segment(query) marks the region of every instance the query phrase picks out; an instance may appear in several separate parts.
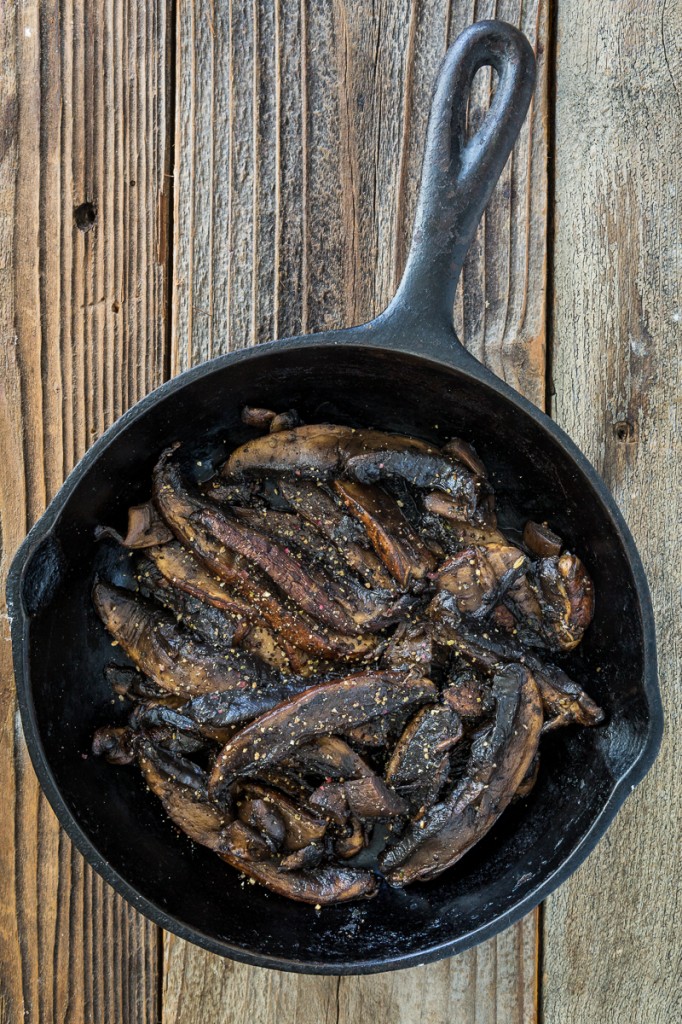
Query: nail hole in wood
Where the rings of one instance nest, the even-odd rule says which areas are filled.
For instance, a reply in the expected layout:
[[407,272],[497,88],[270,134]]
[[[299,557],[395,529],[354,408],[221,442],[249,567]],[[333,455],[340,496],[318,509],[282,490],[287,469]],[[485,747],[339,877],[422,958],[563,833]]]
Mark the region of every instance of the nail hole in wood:
[[120,304],[118,300],[114,300],[112,303],[112,311],[117,314],[120,310]]
[[617,440],[624,443],[631,443],[637,440],[637,431],[636,424],[626,419],[616,422],[614,425],[614,432]]
[[86,202],[81,204],[74,209],[74,221],[78,229],[84,233],[92,229],[96,222],[97,216],[97,212],[93,203]]

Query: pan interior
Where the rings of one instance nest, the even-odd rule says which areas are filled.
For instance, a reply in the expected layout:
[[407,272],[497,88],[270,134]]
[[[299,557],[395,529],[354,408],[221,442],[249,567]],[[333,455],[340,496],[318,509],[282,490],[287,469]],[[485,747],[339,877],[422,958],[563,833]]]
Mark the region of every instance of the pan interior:
[[[223,951],[334,970],[362,962],[369,967],[399,962],[474,932],[525,899],[563,863],[601,813],[614,785],[642,751],[650,721],[643,689],[643,639],[637,596],[628,561],[608,514],[581,470],[545,430],[490,388],[458,371],[419,357],[385,350],[315,344],[267,349],[242,362],[222,365],[151,404],[104,448],[70,494],[50,539],[33,559],[24,583],[24,600],[31,613],[29,641],[30,688],[41,742],[56,784],[83,832],[103,857],[141,896]],[[529,797],[510,808],[487,837],[439,880],[397,892],[386,888],[372,901],[314,911],[247,884],[210,852],[194,845],[171,825],[133,768],[115,768],[89,756],[92,730],[125,714],[104,681],[103,666],[124,657],[113,648],[92,607],[89,594],[96,560],[104,557],[93,536],[96,524],[123,526],[128,505],[148,498],[151,468],[163,447],[175,440],[197,445],[197,457],[252,436],[238,418],[245,403],[299,411],[307,422],[332,421],[414,434],[437,443],[455,434],[473,443],[487,464],[496,493],[502,529],[518,529],[528,517],[548,523],[585,562],[596,584],[596,617],[579,650],[565,659],[564,666],[608,712],[607,725],[597,729],[563,729],[542,739],[540,780]]]

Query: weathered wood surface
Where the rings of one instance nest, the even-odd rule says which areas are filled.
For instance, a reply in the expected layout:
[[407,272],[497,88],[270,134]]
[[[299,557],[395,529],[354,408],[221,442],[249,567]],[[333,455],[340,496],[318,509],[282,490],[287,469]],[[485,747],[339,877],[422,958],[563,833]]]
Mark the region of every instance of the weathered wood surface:
[[39,789],[28,759],[16,713],[4,580],[14,551],[64,477],[94,439],[130,405],[161,380],[163,361],[163,267],[159,261],[157,217],[166,171],[165,3],[23,1],[0,4],[0,785],[4,807],[0,827],[0,1021],[4,1024],[23,1022],[153,1022],[158,1020],[158,932],[95,875],[67,840]]
[[[385,307],[399,279],[409,243],[431,93],[436,71],[447,46],[470,22],[494,15],[521,25],[539,51],[539,81],[530,117],[488,210],[465,267],[454,313],[460,335],[471,351],[541,406],[545,396],[545,312],[548,10],[545,2],[468,3],[428,2],[263,3],[248,5],[180,5],[177,38],[176,145],[171,372],[176,372],[212,356],[272,338],[362,322]],[[535,915],[476,951],[441,964],[377,978],[311,979],[226,963],[169,935],[165,940],[163,1017],[165,1024],[194,1024],[200,1014],[220,1022],[321,1021],[430,1022],[530,1024],[536,1020],[537,926]],[[483,72],[470,107],[475,125],[490,96],[490,77]]]
[[549,900],[545,911],[543,1005],[545,1023],[665,1024],[682,1019],[682,908],[679,884],[682,825],[682,735],[680,666],[680,547],[682,335],[682,159],[682,4],[652,0],[625,0],[621,2],[562,0],[559,6],[556,82],[556,112],[553,346],[554,414],[604,475],[632,529],[648,574],[656,612],[661,679],[667,722],[661,756],[642,786],[630,797],[607,836],[580,871]]

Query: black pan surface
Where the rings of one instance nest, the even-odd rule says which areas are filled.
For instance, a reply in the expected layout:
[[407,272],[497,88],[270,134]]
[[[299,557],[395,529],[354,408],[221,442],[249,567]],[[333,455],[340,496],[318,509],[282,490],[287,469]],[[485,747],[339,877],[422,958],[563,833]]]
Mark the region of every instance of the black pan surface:
[[[97,871],[141,911],[166,928],[217,953],[262,966],[312,973],[364,973],[414,965],[456,953],[494,934],[520,918],[564,880],[594,847],[631,789],[640,781],[656,757],[662,728],[652,611],[643,569],[630,534],[603,482],[568,437],[550,420],[469,356],[454,337],[450,320],[454,287],[466,247],[525,114],[533,79],[532,55],[524,38],[508,25],[482,22],[466,31],[449,52],[435,96],[414,243],[401,289],[388,311],[372,323],[348,330],[275,342],[208,362],[166,384],[130,410],[87,453],[17,553],[8,586],[19,703],[29,750],[41,784],[68,834]],[[113,768],[88,754],[93,730],[123,714],[103,678],[103,666],[124,656],[116,652],[92,608],[90,593],[95,567],[120,556],[94,539],[97,524],[123,525],[128,505],[147,499],[151,471],[160,451],[175,439],[194,446],[197,462],[250,436],[239,417],[244,404],[298,410],[308,422],[325,420],[409,433],[437,443],[454,434],[475,443],[489,470],[498,500],[501,528],[514,532],[528,518],[547,520],[585,562],[595,584],[597,614],[581,645],[564,662],[570,672],[607,711],[606,724],[594,729],[566,728],[543,740],[540,777],[529,797],[510,808],[483,841],[438,880],[399,891],[384,886],[374,901],[314,910],[247,884],[209,851],[195,845],[173,827],[134,769]],[[482,63],[492,63],[501,76],[484,137],[464,142],[461,111],[473,74]]]

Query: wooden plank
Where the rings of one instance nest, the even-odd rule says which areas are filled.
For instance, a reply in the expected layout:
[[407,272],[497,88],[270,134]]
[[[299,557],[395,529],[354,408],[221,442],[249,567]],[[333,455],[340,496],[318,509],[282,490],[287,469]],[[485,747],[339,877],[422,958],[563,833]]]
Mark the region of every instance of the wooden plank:
[[[545,241],[547,135],[546,0],[454,3],[443,0],[329,2],[255,0],[243,5],[180,5],[178,25],[176,168],[172,370],[177,372],[204,358],[274,337],[362,322],[379,312],[393,294],[407,253],[433,79],[447,44],[471,21],[494,15],[521,25],[539,49],[539,83],[531,116],[478,236],[457,301],[456,319],[467,346],[538,404],[544,401]],[[378,978],[326,979],[279,975],[226,962],[166,935],[163,1016],[165,1024],[191,1024],[204,1017],[228,1022],[313,1019],[349,1022],[362,1018],[438,1023],[453,1019],[511,1024],[536,1021],[537,927],[534,916],[478,950],[443,964]],[[484,79],[472,104],[472,119],[489,97],[490,84]]]
[[93,873],[60,830],[30,767],[16,710],[4,592],[7,568],[21,539],[87,446],[129,405],[161,381],[163,362],[163,265],[159,262],[157,214],[163,192],[166,154],[166,4],[160,0],[142,6],[119,0],[94,5],[82,0],[25,0],[0,5],[0,698],[0,777],[5,809],[0,827],[0,1022],[150,1022],[158,1020],[158,932]]
[[682,281],[680,179],[681,157],[682,4],[649,0],[595,1],[565,0],[559,5],[556,110],[555,268],[552,359],[556,417],[604,475],[635,535],[650,580],[657,621],[661,682],[668,721],[661,756],[642,786],[632,794],[604,840],[577,874],[549,900],[546,908],[542,1020],[549,1024],[631,1021],[635,1024],[665,1024],[682,1018],[679,892],[682,739],[680,666],[680,508],[682,449],[680,428]]

